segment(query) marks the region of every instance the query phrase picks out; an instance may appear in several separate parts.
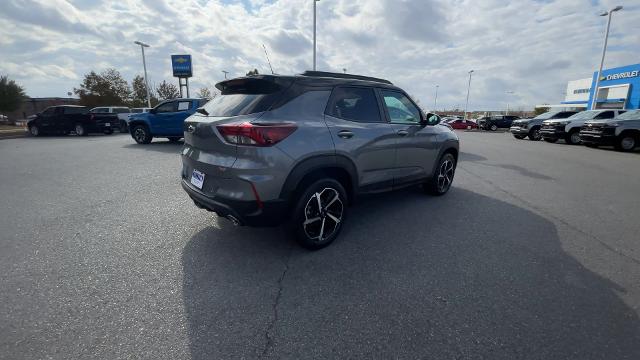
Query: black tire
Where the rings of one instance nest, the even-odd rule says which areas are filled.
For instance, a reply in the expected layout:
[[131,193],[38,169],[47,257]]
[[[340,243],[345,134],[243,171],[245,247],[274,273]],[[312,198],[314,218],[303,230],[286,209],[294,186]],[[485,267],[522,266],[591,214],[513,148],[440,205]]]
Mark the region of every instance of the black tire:
[[37,137],[42,136],[42,133],[40,129],[37,125],[34,124],[29,126],[29,131],[31,135],[32,136]]
[[76,135],[81,136],[87,136],[88,134],[86,128],[83,124],[79,123],[75,124],[74,128]]
[[[301,191],[297,198],[292,216],[292,230],[296,240],[301,246],[310,250],[317,250],[325,247],[332,243],[338,236],[346,219],[348,200],[346,192],[343,186],[336,180],[329,178],[323,178],[312,183]],[[326,234],[327,228],[332,232],[327,236]],[[318,194],[320,197],[320,204],[318,204]]]
[[490,127],[491,132],[492,131],[496,131],[498,128],[498,126],[494,124],[493,123]]
[[127,133],[128,131],[128,127],[126,122],[125,121],[121,121],[119,130],[121,134],[122,133]]
[[449,153],[445,153],[440,159],[436,168],[436,172],[430,180],[423,185],[424,190],[431,195],[440,196],[446,194],[450,188],[455,174],[456,164],[455,157]]
[[629,133],[623,133],[617,137],[614,146],[616,150],[624,152],[629,152],[634,150],[638,145],[638,137],[633,134]]
[[134,140],[139,144],[150,144],[153,138],[148,128],[144,125],[136,125],[131,132],[131,135]]
[[521,140],[525,138],[527,136],[519,135],[513,135],[515,138]]
[[540,128],[538,127],[533,127],[529,132],[528,136],[529,140],[533,141],[537,141],[541,140],[542,137],[540,133]]
[[175,143],[180,142],[178,141],[182,138],[180,137],[168,137],[168,140],[173,143]]
[[544,141],[550,143],[556,143],[557,141],[557,139],[553,138],[544,138]]
[[581,140],[580,142],[579,131],[577,130],[571,130],[565,137],[565,142],[570,145],[575,145],[580,144]]

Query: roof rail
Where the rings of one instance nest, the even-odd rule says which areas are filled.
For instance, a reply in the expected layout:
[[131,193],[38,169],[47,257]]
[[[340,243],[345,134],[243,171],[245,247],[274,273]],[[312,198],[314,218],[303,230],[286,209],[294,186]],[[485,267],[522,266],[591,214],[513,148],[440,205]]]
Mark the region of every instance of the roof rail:
[[343,73],[339,73],[318,71],[310,71],[308,70],[301,74],[302,76],[313,77],[324,77],[331,78],[350,79],[367,81],[383,83],[393,85],[390,81],[383,79],[372,77],[357,75]]

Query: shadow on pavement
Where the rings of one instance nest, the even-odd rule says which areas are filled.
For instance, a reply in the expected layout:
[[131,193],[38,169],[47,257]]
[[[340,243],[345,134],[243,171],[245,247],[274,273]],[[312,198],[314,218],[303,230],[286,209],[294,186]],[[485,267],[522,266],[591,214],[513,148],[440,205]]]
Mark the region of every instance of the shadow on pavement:
[[640,359],[640,322],[636,313],[617,296],[624,289],[588,270],[564,251],[553,223],[521,207],[454,187],[445,197],[429,197],[413,189],[367,198],[351,208],[350,219],[341,236],[332,246],[317,252],[307,252],[294,245],[280,229],[233,228],[225,220],[194,235],[183,250],[183,294],[191,353],[194,359],[258,357],[262,354],[269,358],[479,358],[502,359],[528,358],[545,359]]

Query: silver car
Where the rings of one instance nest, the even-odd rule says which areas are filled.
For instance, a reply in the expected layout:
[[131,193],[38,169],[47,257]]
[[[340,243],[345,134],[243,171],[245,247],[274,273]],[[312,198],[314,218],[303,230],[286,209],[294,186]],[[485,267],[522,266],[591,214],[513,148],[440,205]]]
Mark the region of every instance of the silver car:
[[184,122],[184,147],[182,153],[182,186],[198,207],[212,211],[238,225],[270,226],[288,222],[300,245],[310,249],[318,249],[328,245],[337,237],[345,223],[348,207],[359,194],[385,191],[420,184],[431,194],[444,195],[452,184],[458,158],[459,143],[456,134],[447,127],[439,126],[440,119],[437,115],[424,113],[404,91],[385,80],[355,75],[309,71],[297,76],[260,75],[226,80],[215,85],[221,93]]

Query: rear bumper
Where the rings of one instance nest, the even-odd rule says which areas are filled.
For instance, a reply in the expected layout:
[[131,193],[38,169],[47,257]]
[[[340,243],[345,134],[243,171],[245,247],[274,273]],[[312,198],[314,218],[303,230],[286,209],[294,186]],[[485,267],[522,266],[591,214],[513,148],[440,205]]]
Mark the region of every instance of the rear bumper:
[[255,227],[276,226],[282,224],[287,218],[287,202],[282,200],[275,200],[263,202],[259,204],[257,201],[247,201],[228,199],[220,197],[213,198],[205,195],[192,186],[186,179],[182,179],[181,185],[197,206],[217,213],[219,216],[227,218],[231,216],[237,219],[240,225],[255,226]]

